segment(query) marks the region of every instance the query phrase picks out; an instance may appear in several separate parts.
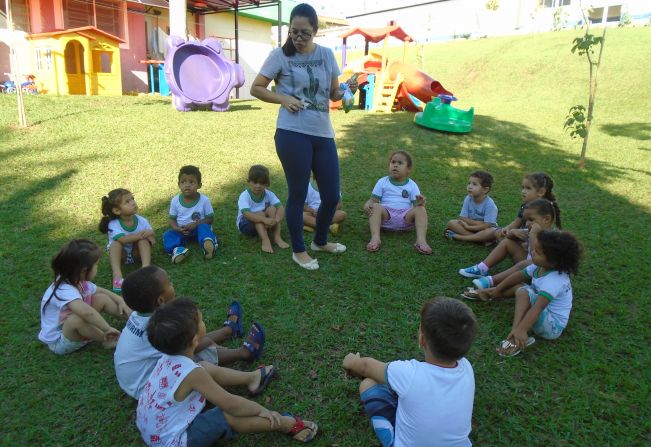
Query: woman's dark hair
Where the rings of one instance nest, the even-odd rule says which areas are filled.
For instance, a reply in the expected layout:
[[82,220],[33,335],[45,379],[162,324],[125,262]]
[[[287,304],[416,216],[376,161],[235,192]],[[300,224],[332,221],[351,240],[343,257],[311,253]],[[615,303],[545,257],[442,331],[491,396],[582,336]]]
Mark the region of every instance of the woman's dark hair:
[[199,310],[195,303],[190,299],[180,297],[162,305],[155,310],[148,321],[147,328],[147,333],[149,341],[154,348],[168,355],[176,355],[182,353],[185,349],[191,345],[193,339],[198,332],[199,322]]
[[81,283],[82,279],[82,274],[90,270],[100,258],[101,254],[100,249],[96,243],[87,239],[75,239],[65,244],[52,259],[51,265],[54,275],[54,287],[51,295],[43,306],[43,311],[53,297],[59,299],[56,294],[59,287],[65,283],[75,287]]
[[577,274],[580,261],[583,251],[582,246],[575,236],[571,233],[565,231],[551,230],[544,230],[538,234],[537,243],[548,262],[552,265],[554,269],[562,273]]
[[[289,26],[295,17],[302,17],[307,18],[315,33],[318,29],[318,16],[314,8],[308,4],[302,3],[293,8],[290,14]],[[297,52],[290,35],[282,47],[284,55],[288,57],[294,56]]]
[[113,213],[113,208],[119,207],[123,196],[127,194],[131,194],[131,192],[122,188],[118,188],[109,192],[107,196],[103,196],[101,200],[101,211],[103,216],[99,223],[99,232],[106,234],[108,231],[108,225],[110,221],[119,217]]
[[413,163],[412,157],[410,153],[404,150],[399,150],[392,152],[389,156],[389,164],[395,155],[400,154],[404,156],[406,158],[407,162],[407,166],[412,169]]
[[545,193],[544,198],[548,200],[554,206],[556,226],[560,229],[561,225],[560,209],[557,203],[556,195],[553,192],[554,182],[550,176],[543,172],[539,172],[535,173],[531,173],[524,176],[531,182],[536,189],[545,188]]
[[524,210],[529,209],[541,216],[550,216],[552,220],[555,224],[558,229],[561,229],[561,223],[559,214],[560,212],[557,202],[552,202],[546,199],[537,199],[524,205]]

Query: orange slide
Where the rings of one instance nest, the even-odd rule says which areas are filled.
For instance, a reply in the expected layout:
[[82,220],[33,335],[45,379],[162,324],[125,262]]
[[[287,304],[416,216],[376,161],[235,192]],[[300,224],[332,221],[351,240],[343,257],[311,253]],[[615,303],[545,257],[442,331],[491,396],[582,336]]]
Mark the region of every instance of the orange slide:
[[394,80],[399,72],[403,73],[404,79],[403,83],[398,91],[396,98],[400,107],[405,110],[414,112],[421,111],[424,105],[417,105],[410,96],[411,95],[424,103],[429,102],[440,94],[453,95],[452,93],[444,88],[442,84],[412,65],[404,64],[398,61],[393,61],[388,64],[388,69],[390,79]]

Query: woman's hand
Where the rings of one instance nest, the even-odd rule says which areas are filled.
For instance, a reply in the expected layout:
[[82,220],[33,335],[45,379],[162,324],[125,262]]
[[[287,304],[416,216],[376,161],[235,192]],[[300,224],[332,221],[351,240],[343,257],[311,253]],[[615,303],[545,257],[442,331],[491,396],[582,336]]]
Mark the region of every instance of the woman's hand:
[[352,93],[355,94],[359,86],[356,77],[350,77],[346,82],[348,85]]
[[292,113],[296,113],[300,110],[304,109],[305,105],[302,100],[295,98],[291,96],[284,96],[282,101],[281,106],[287,110]]

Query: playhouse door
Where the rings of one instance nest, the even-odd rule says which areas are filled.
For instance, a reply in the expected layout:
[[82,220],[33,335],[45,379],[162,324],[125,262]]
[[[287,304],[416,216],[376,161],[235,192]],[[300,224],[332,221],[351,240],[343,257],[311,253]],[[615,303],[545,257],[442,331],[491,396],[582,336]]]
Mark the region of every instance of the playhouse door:
[[80,42],[72,39],[66,46],[64,54],[68,89],[68,94],[73,94],[86,95],[86,86],[84,62],[84,49]]

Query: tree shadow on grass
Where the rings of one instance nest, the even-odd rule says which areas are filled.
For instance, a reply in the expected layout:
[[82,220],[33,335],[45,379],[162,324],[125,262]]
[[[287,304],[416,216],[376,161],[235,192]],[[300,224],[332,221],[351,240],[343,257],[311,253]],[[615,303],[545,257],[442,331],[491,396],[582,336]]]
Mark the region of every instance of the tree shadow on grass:
[[643,141],[651,140],[651,123],[629,123],[625,124],[605,124],[600,126],[601,130],[608,135],[615,137],[626,137]]

